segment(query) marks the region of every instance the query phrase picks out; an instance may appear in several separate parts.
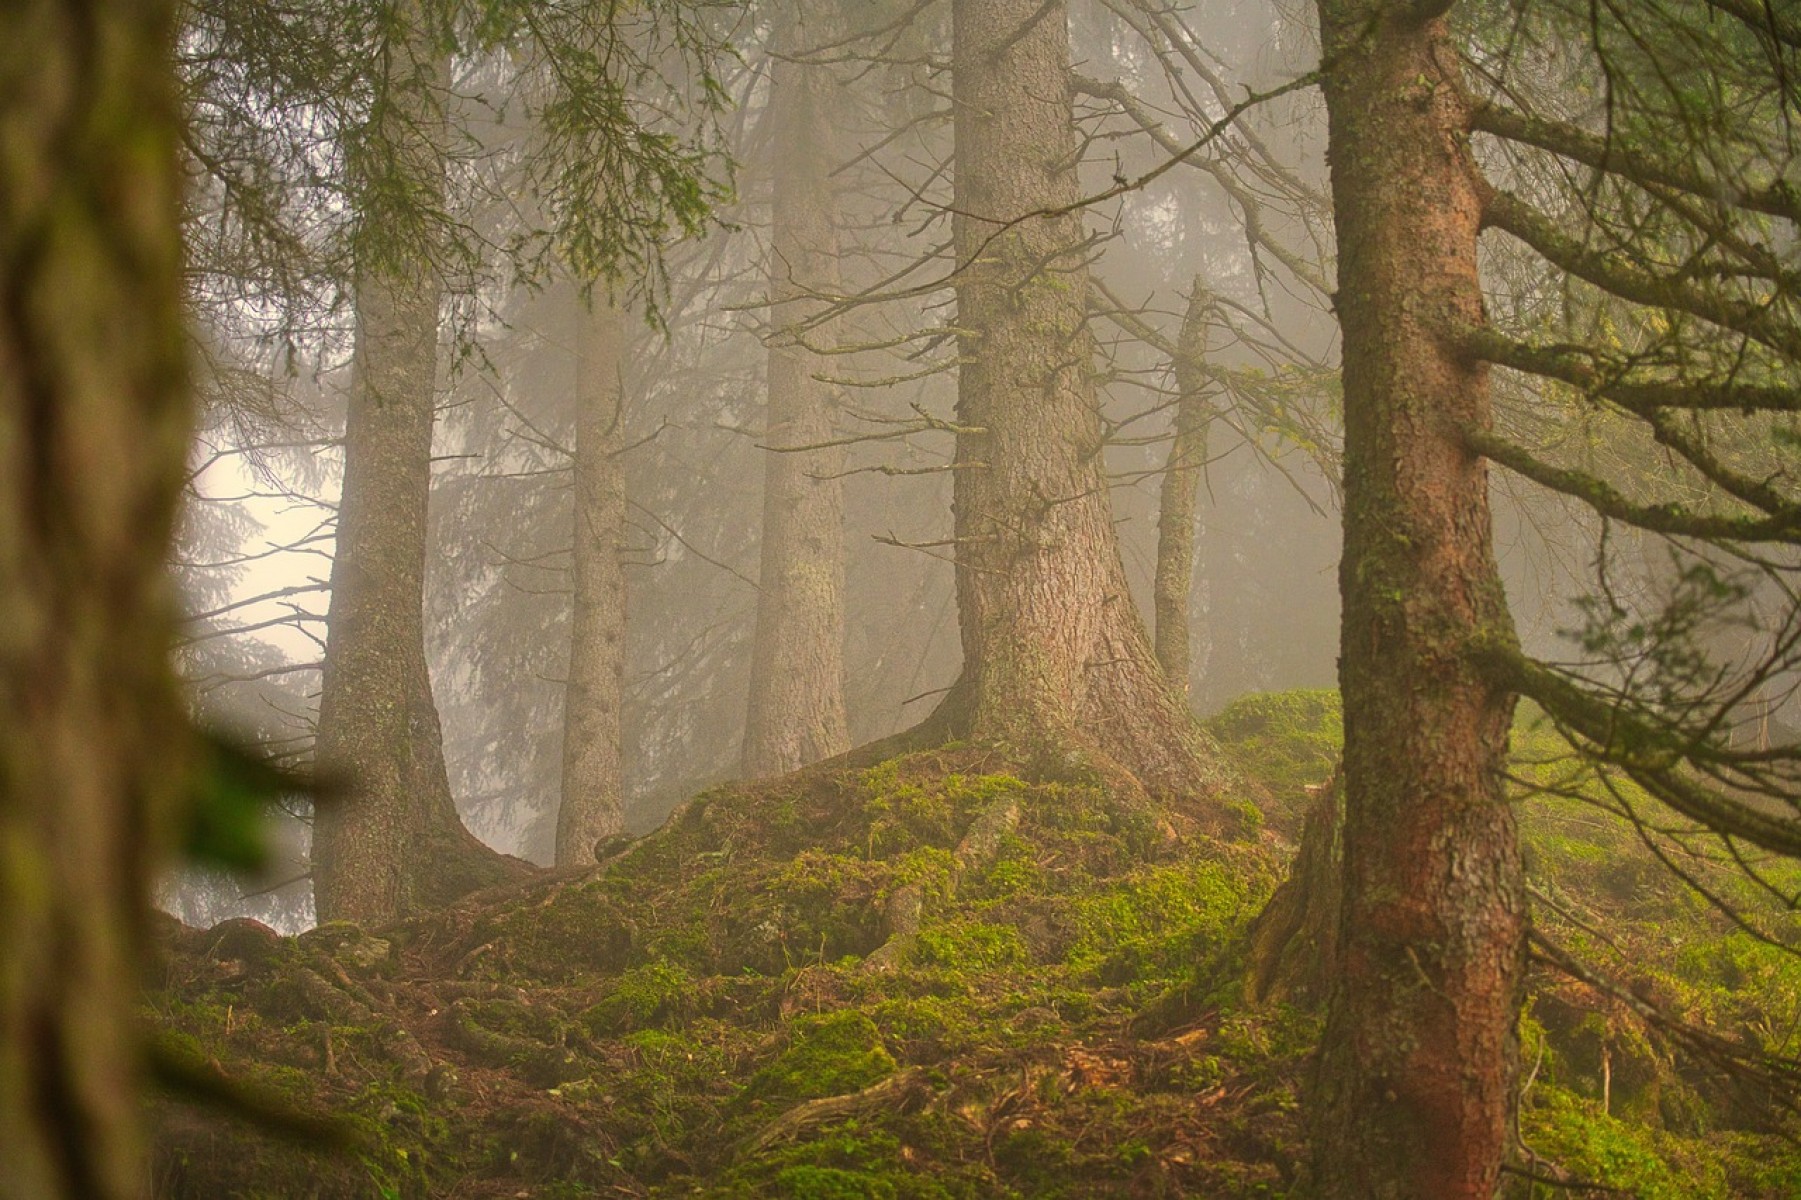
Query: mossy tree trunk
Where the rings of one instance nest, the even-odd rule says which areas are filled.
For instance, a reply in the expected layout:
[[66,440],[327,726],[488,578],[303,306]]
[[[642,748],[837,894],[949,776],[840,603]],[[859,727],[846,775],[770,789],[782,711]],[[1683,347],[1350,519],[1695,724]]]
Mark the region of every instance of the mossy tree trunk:
[[[355,288],[355,340],[317,739],[317,759],[325,770],[350,781],[349,797],[317,809],[311,861],[318,918],[378,924],[444,903],[515,874],[524,864],[493,853],[463,827],[451,798],[424,645],[423,602],[441,286],[430,247],[398,240],[360,263]],[[372,138],[392,155],[396,181],[440,199],[446,182],[438,93],[449,66],[437,52],[415,6],[401,6],[386,62],[388,99]],[[365,234],[366,245],[386,231]]]
[[1217,758],[1159,664],[1127,586],[1113,526],[1086,308],[1088,241],[1080,214],[1032,215],[1076,201],[1078,144],[1071,109],[1066,8],[1055,0],[956,0],[954,23],[955,232],[960,367],[954,509],[958,600],[965,660],[962,678],[941,709],[940,723],[960,733],[1007,743],[1022,751],[1095,751],[1127,770],[1153,792],[1205,793],[1220,786]]
[[1442,3],[1320,0],[1339,264],[1345,418],[1341,684],[1345,715],[1344,882],[1339,974],[1328,1011],[1312,1113],[1315,1182],[1321,1197],[1488,1199],[1496,1190],[1511,1125],[1526,929],[1521,857],[1501,779],[1513,698],[1474,669],[1467,650],[1479,637],[1507,637],[1510,625],[1492,548],[1486,467],[1460,440],[1459,428],[1486,429],[1491,421],[1487,370],[1455,353],[1434,331],[1481,323],[1482,303],[1476,268],[1481,188],[1465,135],[1468,113]]
[[624,827],[621,713],[627,597],[620,553],[625,534],[627,499],[620,453],[623,415],[624,314],[597,293],[589,306],[578,303],[577,363],[570,662],[566,681],[562,784],[556,836],[556,861],[561,865],[592,863],[597,842],[621,833]]
[[1198,492],[1207,460],[1212,410],[1207,378],[1201,368],[1206,350],[1206,292],[1198,277],[1193,286],[1172,368],[1178,390],[1174,435],[1161,481],[1156,559],[1153,585],[1156,656],[1172,685],[1187,696],[1192,668],[1192,622],[1191,601],[1197,548],[1196,521]]
[[141,1194],[135,1015],[152,869],[189,762],[187,728],[169,665],[172,615],[165,569],[190,432],[182,312],[173,5],[142,0],[28,0],[8,6],[0,73],[0,298],[0,903],[0,1196],[10,1200],[128,1200]]
[[835,123],[842,117],[842,91],[832,66],[806,59],[812,48],[838,41],[837,0],[798,0],[780,19],[773,50],[771,106],[773,185],[769,278],[771,314],[761,568],[746,730],[742,751],[743,770],[750,777],[780,774],[845,751],[850,744],[844,692],[845,568],[842,449],[824,446],[836,436],[837,389],[820,377],[830,370],[829,360],[809,347],[831,342],[833,327],[800,328],[838,290],[838,239],[834,211]]

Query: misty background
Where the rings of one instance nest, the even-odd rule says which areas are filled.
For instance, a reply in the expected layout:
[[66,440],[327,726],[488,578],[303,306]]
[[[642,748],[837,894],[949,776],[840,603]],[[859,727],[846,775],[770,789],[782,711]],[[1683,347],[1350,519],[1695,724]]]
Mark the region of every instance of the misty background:
[[[629,512],[623,746],[627,827],[642,833],[693,792],[737,776],[746,715],[761,528],[767,345],[809,333],[773,324],[769,307],[771,15],[752,5],[707,12],[738,52],[717,81],[729,105],[662,103],[698,86],[675,62],[644,99],[689,137],[700,120],[723,204],[705,232],[669,249],[663,270],[582,289],[565,279],[522,272],[507,252],[536,221],[520,146],[534,136],[507,98],[530,85],[502,55],[455,62],[447,101],[457,130],[449,202],[470,235],[443,312],[427,584],[427,648],[452,789],[466,825],[494,848],[545,864],[553,857],[568,656],[576,338],[591,304],[629,308],[620,441]],[[1126,568],[1142,611],[1151,613],[1160,495],[1181,387],[1173,357],[1198,337],[1206,363],[1207,430],[1190,601],[1190,703],[1204,716],[1246,692],[1335,686],[1338,608],[1335,469],[1338,411],[1322,100],[1310,89],[1260,105],[1211,141],[1207,131],[1244,95],[1293,79],[1317,59],[1316,35],[1295,5],[1245,2],[1174,12],[1078,1],[1071,16],[1085,189],[1097,195],[1172,161],[1172,149],[1207,143],[1151,180],[1087,208],[1113,504]],[[956,345],[950,284],[948,6],[875,0],[846,6],[849,35],[818,53],[838,75],[834,217],[841,249],[834,369],[838,437],[845,444],[846,701],[853,746],[918,722],[956,675],[961,657],[948,544]],[[244,270],[230,203],[200,195],[193,211],[206,398],[177,563],[191,620],[178,658],[201,711],[300,764],[312,754],[352,341],[346,296],[326,278],[266,280]],[[1595,559],[1595,525],[1517,486],[1497,493],[1498,547],[1528,651],[1555,658]],[[288,932],[312,923],[304,808],[282,820],[279,861],[256,882],[189,874],[165,887],[164,904],[192,926],[250,914]],[[298,228],[325,232],[344,217],[341,198],[306,186],[305,116],[268,110],[268,138],[295,138],[296,179],[282,187]]]

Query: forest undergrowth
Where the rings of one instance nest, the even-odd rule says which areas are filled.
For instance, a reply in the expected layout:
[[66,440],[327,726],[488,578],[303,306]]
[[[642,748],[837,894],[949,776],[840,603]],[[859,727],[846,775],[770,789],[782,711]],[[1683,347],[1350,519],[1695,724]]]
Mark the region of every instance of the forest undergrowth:
[[[1331,775],[1340,736],[1334,693],[1249,696],[1210,721],[1211,731],[1260,785],[1261,822],[1229,842],[1202,833],[1205,814],[1118,796],[1078,764],[1051,778],[980,747],[950,747],[860,768],[830,766],[699,795],[653,835],[618,848],[595,870],[550,875],[476,895],[434,916],[371,932],[336,923],[288,940],[244,919],[204,931],[174,927],[147,1009],[161,1060],[190,1094],[218,1087],[267,1112],[337,1117],[340,1146],[328,1149],[190,1097],[156,1100],[153,1187],[159,1197],[383,1197],[774,1196],[791,1200],[1304,1195],[1301,1094],[1319,1023],[1316,1013],[1246,999],[1244,934],[1285,872],[1309,797]],[[1694,1025],[1792,1056],[1801,1040],[1801,960],[1737,927],[1673,878],[1624,823],[1589,804],[1556,736],[1528,714],[1513,738],[1519,775],[1546,790],[1521,799],[1539,932],[1623,985],[1622,994],[1539,967],[1523,1024],[1522,1170],[1652,1198],[1801,1196],[1801,1162],[1779,1105],[1693,1055],[1640,1011],[1640,997]],[[1701,861],[1690,869],[1791,936],[1796,921],[1721,867]]]

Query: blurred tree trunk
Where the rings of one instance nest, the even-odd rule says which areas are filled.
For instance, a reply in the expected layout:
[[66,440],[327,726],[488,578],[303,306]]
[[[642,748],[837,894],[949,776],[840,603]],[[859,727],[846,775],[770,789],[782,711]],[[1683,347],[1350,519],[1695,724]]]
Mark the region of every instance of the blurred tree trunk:
[[[316,812],[311,846],[317,917],[375,924],[439,905],[515,874],[524,865],[491,851],[463,827],[451,797],[424,646],[423,602],[441,283],[429,248],[377,228],[364,236],[366,244],[385,236],[394,241],[358,265],[355,342],[317,738],[317,759],[326,770],[350,780],[351,795]],[[443,119],[436,97],[449,66],[433,46],[416,7],[402,6],[387,62],[389,96],[373,138],[393,156],[396,181],[437,199],[444,194]]]
[[1483,321],[1476,261],[1482,190],[1468,146],[1465,95],[1442,4],[1320,0],[1339,264],[1345,418],[1341,671],[1346,731],[1341,968],[1329,1008],[1312,1111],[1316,1187],[1323,1197],[1487,1199],[1495,1194],[1511,1126],[1526,930],[1521,858],[1502,776],[1513,698],[1471,665],[1469,647],[1481,637],[1512,638],[1492,546],[1486,466],[1464,446],[1458,429],[1490,427],[1487,368],[1457,353],[1436,331]]
[[1081,748],[1097,751],[1157,793],[1215,793],[1224,781],[1218,758],[1159,664],[1127,586],[1113,525],[1086,312],[1088,244],[1081,214],[1031,215],[1076,201],[1078,145],[1070,104],[1067,12],[1060,0],[958,0],[954,6],[955,229],[960,367],[954,507],[958,596],[965,660],[963,676],[941,708],[939,720],[954,730],[1056,758]]
[[566,685],[562,785],[556,836],[556,861],[561,865],[592,863],[596,843],[624,831],[621,711],[626,617],[625,583],[620,553],[624,538],[627,506],[623,471],[617,456],[621,448],[625,330],[624,314],[597,293],[589,306],[577,300],[577,412],[574,467],[573,583],[570,660]]
[[1191,603],[1197,542],[1196,529],[1197,493],[1207,461],[1212,413],[1205,373],[1200,369],[1206,353],[1206,294],[1200,278],[1195,280],[1172,367],[1178,390],[1174,436],[1161,482],[1156,564],[1153,584],[1156,656],[1171,684],[1185,697],[1189,692],[1191,667]]
[[746,730],[742,752],[743,771],[752,778],[783,773],[847,750],[849,739],[844,693],[844,572],[843,449],[818,447],[836,437],[836,389],[818,377],[830,370],[829,360],[807,348],[831,341],[833,327],[795,328],[821,309],[820,297],[835,294],[838,286],[838,239],[834,215],[835,122],[841,118],[840,88],[831,66],[805,61],[808,49],[837,40],[836,0],[800,0],[780,22],[772,53],[773,224],[769,268],[771,313],[761,569]]
[[0,539],[0,998],[0,1196],[10,1200],[127,1200],[141,1193],[135,1007],[151,880],[170,811],[189,767],[187,726],[169,666],[172,595],[164,571],[190,434],[182,314],[176,100],[172,75],[173,5],[132,0],[30,0],[7,6],[5,50],[0,57],[0,144],[6,148],[0,179]]

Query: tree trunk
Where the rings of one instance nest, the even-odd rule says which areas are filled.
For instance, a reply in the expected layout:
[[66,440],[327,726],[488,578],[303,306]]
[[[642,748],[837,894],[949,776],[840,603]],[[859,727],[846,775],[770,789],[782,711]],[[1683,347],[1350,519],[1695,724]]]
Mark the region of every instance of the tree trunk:
[[794,327],[821,309],[820,298],[838,290],[838,241],[834,218],[834,122],[839,117],[840,90],[832,67],[803,60],[809,48],[836,41],[835,0],[801,0],[777,31],[772,71],[773,223],[770,252],[771,339],[768,354],[768,398],[761,570],[743,762],[744,773],[752,777],[780,774],[844,751],[850,745],[844,693],[844,563],[842,449],[813,448],[835,437],[838,400],[833,387],[820,379],[830,362],[807,347],[831,340],[830,325],[798,333]]
[[1196,278],[1172,367],[1178,390],[1174,435],[1160,487],[1157,551],[1153,588],[1156,656],[1170,682],[1184,697],[1189,693],[1191,668],[1191,597],[1195,565],[1197,492],[1207,460],[1212,413],[1205,374],[1200,368],[1207,348],[1205,338],[1206,294],[1200,280]]
[[[441,284],[428,252],[412,247],[388,247],[380,266],[358,269],[353,376],[349,399],[316,755],[327,772],[349,779],[353,794],[316,812],[311,856],[318,919],[380,923],[436,906],[516,874],[524,865],[494,853],[463,828],[451,797],[424,647],[423,600]],[[395,40],[388,70],[394,93],[377,137],[386,140],[402,169],[435,196],[443,193],[442,119],[432,93],[448,71],[416,21],[410,35]]]
[[127,0],[30,0],[7,8],[7,51],[0,55],[0,144],[7,148],[0,184],[0,653],[0,1063],[0,1196],[8,1200],[130,1200],[141,1188],[135,1013],[152,873],[190,763],[189,736],[169,665],[172,616],[165,569],[190,432],[182,310],[172,4]]
[[954,7],[955,230],[960,368],[954,503],[958,600],[965,660],[963,677],[945,703],[957,732],[1056,757],[1087,749],[1122,767],[1155,793],[1211,793],[1225,782],[1217,755],[1162,672],[1128,590],[1112,522],[1086,312],[1088,246],[1080,215],[1030,216],[1077,200],[1077,144],[1068,85],[1069,51],[1065,4],[1053,0],[958,0]]
[[556,831],[556,861],[561,865],[592,863],[596,843],[624,831],[621,711],[627,598],[620,552],[626,523],[626,489],[620,462],[625,329],[623,313],[596,294],[590,308],[578,302],[577,367],[577,413],[574,468],[573,581],[570,658],[565,694],[562,792]]
[[1254,1003],[1287,1002],[1316,1010],[1327,999],[1339,970],[1338,941],[1342,916],[1343,876],[1342,838],[1344,790],[1343,772],[1335,772],[1331,780],[1315,789],[1304,822],[1299,848],[1287,879],[1277,889],[1247,932],[1246,998]]
[[1468,148],[1458,58],[1443,17],[1420,15],[1432,5],[1374,0],[1319,0],[1338,242],[1346,430],[1341,681],[1346,725],[1343,908],[1338,982],[1330,1004],[1313,1104],[1315,1182],[1322,1197],[1486,1199],[1494,1194],[1509,1138],[1526,933],[1521,857],[1501,778],[1513,697],[1484,680],[1466,653],[1473,640],[1513,636],[1492,549],[1485,463],[1462,447],[1460,427],[1486,428],[1491,420],[1486,370],[1452,352],[1438,329],[1483,319],[1477,268],[1480,182]]

